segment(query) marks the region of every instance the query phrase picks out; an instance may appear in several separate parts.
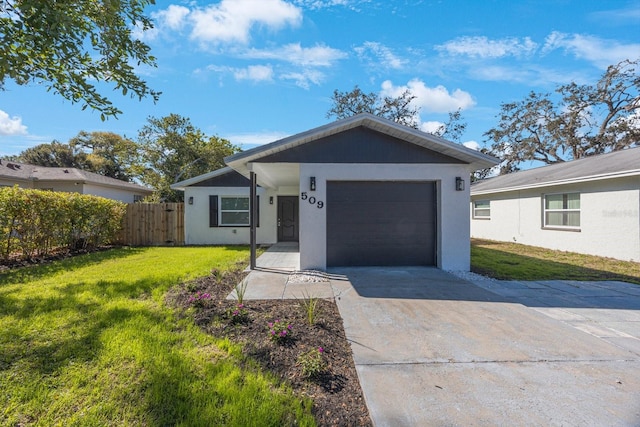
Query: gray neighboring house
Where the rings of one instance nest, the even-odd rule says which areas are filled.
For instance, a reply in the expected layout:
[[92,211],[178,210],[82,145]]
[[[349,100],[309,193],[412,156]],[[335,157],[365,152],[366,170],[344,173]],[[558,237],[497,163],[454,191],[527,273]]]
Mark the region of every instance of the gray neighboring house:
[[121,201],[127,203],[132,203],[140,201],[145,197],[151,194],[152,190],[140,185],[119,180],[94,173],[84,171],[74,168],[45,167],[19,163],[11,161],[0,160],[0,186],[12,186],[17,185],[22,188],[36,189],[87,194]]
[[609,257],[640,262],[640,151],[639,147],[513,173],[474,183],[471,187],[471,237],[508,241],[559,250]]
[[[469,172],[496,165],[497,159],[443,139],[369,114],[361,114],[309,130],[226,158],[227,167],[176,183],[171,187],[185,192],[185,244],[249,244],[252,232],[250,225],[251,189],[255,187],[257,224],[254,229],[258,244],[273,244],[279,242],[299,242],[301,269],[324,269],[333,266],[394,265],[427,265],[449,270],[468,270],[470,261],[469,232]],[[255,178],[256,186],[251,185],[251,177]]]

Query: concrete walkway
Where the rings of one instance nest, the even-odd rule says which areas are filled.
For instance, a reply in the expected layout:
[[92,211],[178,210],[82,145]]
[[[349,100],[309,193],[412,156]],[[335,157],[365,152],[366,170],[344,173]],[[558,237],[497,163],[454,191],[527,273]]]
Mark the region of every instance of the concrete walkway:
[[375,426],[492,426],[497,425],[640,426],[640,286],[617,282],[511,282],[487,280],[467,281],[435,268],[349,268],[331,269],[328,274],[317,272],[297,272],[293,246],[288,251],[277,245],[258,258],[258,269],[250,273],[245,299],[300,298],[305,294],[336,300],[352,350],[357,372]]
[[[302,299],[309,296],[317,298],[333,298],[333,292],[329,278],[325,273],[309,271],[299,272],[299,253],[298,244],[286,242],[273,245],[256,259],[256,268],[247,277],[246,290],[244,298],[248,300],[271,299]],[[236,299],[236,290],[228,296],[228,299]]]

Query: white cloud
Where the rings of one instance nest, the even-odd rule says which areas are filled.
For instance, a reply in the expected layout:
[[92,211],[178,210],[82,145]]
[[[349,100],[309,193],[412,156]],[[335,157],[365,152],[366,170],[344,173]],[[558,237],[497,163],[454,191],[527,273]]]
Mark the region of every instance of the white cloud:
[[474,78],[489,81],[505,81],[518,83],[522,83],[535,86],[545,86],[570,83],[573,82],[580,84],[586,83],[590,81],[589,76],[582,70],[559,70],[546,68],[536,65],[529,64],[525,65],[512,66],[492,65],[486,65],[482,67],[477,67],[472,70]]
[[427,122],[422,122],[420,125],[420,129],[421,131],[437,135],[440,135],[440,132],[444,130],[444,125],[446,125],[442,122],[436,121],[425,121]]
[[187,7],[176,5],[170,5],[167,9],[156,12],[152,15],[159,27],[166,27],[172,30],[180,30],[185,26],[187,17],[191,11]]
[[323,81],[324,77],[324,73],[317,70],[308,69],[297,72],[291,72],[283,74],[280,77],[284,80],[292,80],[294,84],[304,89],[310,89],[311,84],[318,85]]
[[569,34],[558,32],[553,32],[546,38],[542,53],[546,53],[558,49],[562,49],[566,52],[573,54],[577,58],[584,59],[602,68],[616,64],[621,61],[627,59],[636,59],[640,51],[640,44],[622,44],[614,40],[602,39],[594,36],[575,34]]
[[399,57],[393,53],[391,49],[377,42],[366,42],[361,46],[354,48],[360,59],[367,62],[371,66],[373,66],[388,69],[402,69],[408,61]]
[[463,142],[463,144],[464,146],[473,150],[479,151],[481,147],[479,143],[477,141],[471,140],[469,141]]
[[276,49],[265,50],[251,49],[241,56],[252,59],[272,59],[284,61],[300,66],[313,67],[327,67],[332,66],[334,62],[347,57],[347,54],[337,49],[322,45],[318,45],[308,48],[304,48],[298,43],[292,43]]
[[321,9],[328,8],[336,6],[345,6],[349,7],[353,3],[355,3],[354,0],[294,0],[295,3],[303,7],[311,9]]
[[0,136],[4,136],[27,135],[27,126],[22,124],[22,119],[16,116],[10,117],[7,113],[0,109]]
[[425,83],[418,79],[413,79],[408,82],[406,86],[394,86],[390,80],[384,81],[382,84],[381,96],[399,97],[404,91],[409,90],[416,98],[412,101],[415,106],[420,107],[421,111],[440,113],[446,113],[460,109],[466,109],[475,105],[475,102],[469,93],[460,89],[449,92],[444,86],[440,85],[432,88],[425,85]]
[[203,8],[193,9],[190,14],[190,19],[193,23],[192,38],[201,42],[220,43],[238,42],[243,44],[248,42],[250,38],[250,31],[256,26],[263,26],[273,30],[279,29],[287,25],[298,26],[302,20],[302,13],[299,8],[282,0],[222,0],[220,3]]
[[528,37],[522,39],[514,38],[508,38],[492,40],[484,36],[467,36],[454,39],[443,44],[435,46],[436,50],[452,55],[468,56],[474,58],[497,58],[511,56],[529,56],[536,52],[538,45]]
[[224,137],[233,143],[243,146],[251,146],[262,145],[276,141],[284,138],[290,135],[282,132],[277,132],[267,131],[269,132],[255,133],[248,133],[234,134]]
[[250,80],[256,82],[266,81],[268,82],[273,80],[273,76],[274,72],[271,66],[259,65],[252,65],[242,69],[234,69],[234,75],[237,80]]
[[640,5],[630,5],[628,8],[608,10],[591,13],[589,17],[601,25],[636,25],[640,20]]

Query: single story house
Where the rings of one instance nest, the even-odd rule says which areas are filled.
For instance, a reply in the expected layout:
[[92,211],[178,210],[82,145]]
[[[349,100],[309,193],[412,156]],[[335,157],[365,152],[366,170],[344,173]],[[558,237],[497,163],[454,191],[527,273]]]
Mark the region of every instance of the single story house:
[[640,262],[640,147],[623,150],[513,173],[484,180],[471,185],[471,237],[500,241],[509,241],[553,249],[608,257]]
[[[301,269],[323,269],[334,266],[428,265],[450,270],[468,270],[470,261],[469,232],[469,172],[496,165],[497,159],[443,139],[370,114],[360,114],[303,132],[226,158],[227,167],[176,183],[171,188],[185,191],[185,244],[246,244],[252,241],[258,244],[273,244],[279,242],[299,242]],[[255,219],[252,228],[251,211]],[[251,199],[256,202],[251,210]]]
[[20,163],[0,159],[0,186],[12,186],[17,185],[22,188],[36,189],[87,194],[103,197],[129,203],[140,201],[152,193],[151,189],[140,185],[73,168],[46,167]]

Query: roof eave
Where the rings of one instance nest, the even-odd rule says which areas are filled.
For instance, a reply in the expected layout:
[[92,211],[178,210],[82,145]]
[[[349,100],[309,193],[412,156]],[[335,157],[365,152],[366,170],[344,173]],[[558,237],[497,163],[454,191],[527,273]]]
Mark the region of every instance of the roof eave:
[[185,191],[186,187],[187,187],[205,180],[226,174],[234,170],[230,167],[225,165],[225,167],[203,174],[172,184],[170,188],[174,190]]
[[473,186],[471,186],[470,193],[471,196],[492,194],[540,188],[549,187],[560,185],[564,185],[602,180],[621,178],[632,176],[640,176],[640,169],[625,171],[613,173],[593,175],[573,178],[542,182],[524,185],[505,187],[499,187],[501,188],[474,191]]

